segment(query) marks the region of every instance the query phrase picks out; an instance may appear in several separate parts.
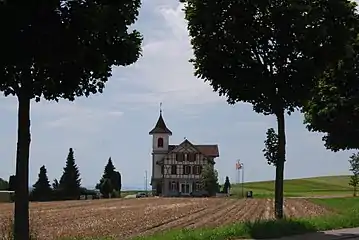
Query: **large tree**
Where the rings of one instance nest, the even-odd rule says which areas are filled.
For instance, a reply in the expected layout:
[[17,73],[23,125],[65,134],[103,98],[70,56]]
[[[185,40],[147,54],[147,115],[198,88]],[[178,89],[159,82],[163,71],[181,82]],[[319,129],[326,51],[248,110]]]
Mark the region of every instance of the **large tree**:
[[305,104],[304,111],[305,121],[307,128],[311,131],[324,133],[323,140],[326,148],[336,152],[342,150],[359,149],[359,91],[358,87],[359,73],[359,40],[354,38],[352,46],[354,53],[349,55],[345,58],[335,67],[325,72],[316,86],[312,90],[312,98]]
[[66,199],[77,199],[80,197],[81,189],[81,184],[80,173],[77,166],[75,162],[74,152],[72,148],[70,148],[69,151],[65,167],[64,166],[63,174],[60,179],[59,186],[59,190],[62,197]]
[[30,103],[33,98],[38,101],[42,98],[49,100],[57,100],[61,98],[73,100],[77,97],[102,92],[106,82],[111,75],[112,66],[125,66],[136,62],[140,55],[142,38],[138,31],[128,29],[137,20],[141,0],[108,1],[72,0],[33,1],[24,7],[23,2],[11,0],[0,1],[0,26],[2,33],[0,40],[0,89],[6,96],[11,95],[16,96],[18,103],[18,139],[16,161],[16,174],[17,178],[15,206],[15,239],[29,239],[28,187],[29,183],[28,178],[30,138]]
[[38,175],[38,179],[34,185],[31,193],[33,200],[38,201],[48,201],[51,199],[52,195],[52,189],[47,175],[47,171],[45,166],[43,165],[40,169],[40,171]]
[[285,113],[289,114],[302,105],[316,81],[316,77],[332,64],[336,63],[347,51],[346,44],[352,36],[352,30],[357,24],[355,5],[352,1],[338,0],[276,0],[272,1],[254,0],[250,1],[244,0],[182,0],[185,4],[185,15],[188,22],[188,28],[194,52],[193,62],[196,76],[211,84],[214,90],[227,97],[228,103],[246,102],[252,104],[255,111],[267,115],[275,115],[277,119],[278,147],[278,160],[276,164],[275,203],[275,213],[277,218],[283,218],[283,179],[286,143],[285,130]]

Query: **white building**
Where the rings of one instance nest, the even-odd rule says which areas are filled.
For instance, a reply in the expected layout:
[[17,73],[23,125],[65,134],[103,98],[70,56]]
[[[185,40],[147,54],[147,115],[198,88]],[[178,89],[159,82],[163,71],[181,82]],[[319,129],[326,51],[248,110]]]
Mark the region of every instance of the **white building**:
[[159,118],[154,128],[149,133],[152,137],[152,174],[151,183],[153,192],[157,195],[170,196],[175,196],[179,194],[184,195],[189,195],[197,191],[201,191],[200,176],[203,168],[207,163],[214,167],[214,159],[219,156],[218,145],[195,145],[186,139],[180,145],[170,145],[170,137],[172,133],[167,127],[160,112]]

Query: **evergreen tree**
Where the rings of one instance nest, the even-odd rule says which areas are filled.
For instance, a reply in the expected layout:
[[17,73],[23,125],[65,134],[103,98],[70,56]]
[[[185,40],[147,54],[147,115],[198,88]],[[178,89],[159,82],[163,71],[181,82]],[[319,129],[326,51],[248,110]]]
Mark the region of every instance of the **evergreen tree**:
[[11,175],[9,178],[9,191],[15,191],[15,185],[16,177],[15,175]]
[[73,149],[71,148],[70,147],[66,163],[66,165],[64,168],[63,174],[60,180],[59,185],[59,189],[61,192],[62,197],[66,199],[78,199],[80,195],[80,191],[81,184],[80,173],[77,166],[75,162],[74,153]]
[[[110,193],[114,190],[120,192],[121,188],[121,174],[117,171],[115,171],[116,169],[111,158],[112,157],[110,157],[105,167],[103,175],[96,187],[97,190],[98,188],[105,198],[108,197]],[[107,191],[111,191],[111,192],[107,192]],[[110,183],[107,182],[110,181]]]
[[5,180],[1,178],[0,179],[0,190],[7,190],[9,187],[9,183]]
[[203,187],[204,190],[207,191],[210,196],[214,196],[218,190],[219,185],[218,182],[218,172],[215,170],[214,169],[213,165],[209,164],[204,167],[201,175],[201,179]]
[[38,201],[49,201],[51,198],[52,191],[49,180],[48,181],[47,171],[44,165],[40,168],[40,171],[38,175],[38,179],[36,183],[33,185],[33,189],[31,193],[33,200]]
[[112,161],[111,156],[108,160],[108,162],[106,166],[105,165],[104,175],[103,173],[103,178],[107,178],[109,179],[113,176],[115,169],[115,167]]
[[231,184],[230,183],[229,178],[227,175],[225,181],[223,188],[224,193],[228,194],[231,188]]

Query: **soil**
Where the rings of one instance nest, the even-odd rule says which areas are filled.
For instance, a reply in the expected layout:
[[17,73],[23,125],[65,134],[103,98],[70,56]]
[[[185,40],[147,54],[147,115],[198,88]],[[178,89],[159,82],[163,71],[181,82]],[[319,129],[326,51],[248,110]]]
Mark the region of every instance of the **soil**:
[[[123,239],[135,236],[151,234],[171,229],[181,229],[186,228],[190,229],[204,227],[216,227],[231,223],[243,221],[252,221],[260,219],[272,219],[274,215],[274,199],[245,199],[209,198],[145,198],[141,199],[124,199],[90,200],[38,203],[30,203],[31,229],[36,232],[40,240],[50,240],[62,237],[93,237],[108,236]],[[284,199],[284,209],[285,215],[291,217],[313,216],[329,213],[327,210],[304,199]],[[9,222],[13,209],[13,204],[0,204],[0,222]]]

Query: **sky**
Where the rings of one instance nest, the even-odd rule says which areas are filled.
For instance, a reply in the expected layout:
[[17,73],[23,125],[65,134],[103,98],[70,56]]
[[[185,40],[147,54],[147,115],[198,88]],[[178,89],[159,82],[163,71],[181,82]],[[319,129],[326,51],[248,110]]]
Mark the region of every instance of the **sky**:
[[[159,115],[159,105],[162,101],[163,116],[168,128],[174,133],[170,139],[171,144],[180,144],[185,137],[194,144],[218,144],[220,153],[215,166],[219,173],[220,182],[224,181],[225,176],[229,176],[232,182],[238,181],[235,166],[236,159],[240,159],[244,165],[244,181],[273,180],[275,175],[275,169],[267,164],[262,152],[266,130],[272,127],[276,129],[276,122],[274,116],[266,116],[253,112],[251,105],[245,104],[228,105],[223,97],[219,97],[207,84],[193,76],[193,66],[188,62],[192,54],[181,5],[178,0],[143,0],[139,18],[135,26],[144,36],[143,55],[138,62],[126,68],[122,67],[115,68],[103,94],[94,95],[88,98],[79,98],[74,102],[62,101],[58,103],[42,101],[31,105],[31,129],[32,135],[30,161],[30,181],[32,185],[36,180],[41,165],[46,165],[50,181],[61,176],[69,148],[74,148],[76,161],[81,173],[82,183],[85,187],[93,187],[99,180],[109,157],[113,160],[115,167],[122,173],[122,183],[124,188],[142,188],[145,184],[145,171],[148,171],[148,183],[151,176],[151,150],[152,138],[148,134],[155,124]],[[319,134],[308,132],[303,124],[303,117],[299,112],[286,117],[287,151],[287,160],[285,166],[285,178],[296,178],[323,175],[340,175],[349,173],[348,159],[352,151],[334,153],[326,150]],[[17,127],[17,100],[13,97],[0,97],[1,122],[0,127],[0,153],[1,159],[0,177],[6,179],[15,172],[15,162]]]

